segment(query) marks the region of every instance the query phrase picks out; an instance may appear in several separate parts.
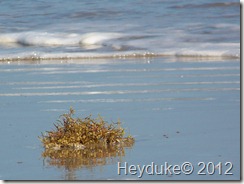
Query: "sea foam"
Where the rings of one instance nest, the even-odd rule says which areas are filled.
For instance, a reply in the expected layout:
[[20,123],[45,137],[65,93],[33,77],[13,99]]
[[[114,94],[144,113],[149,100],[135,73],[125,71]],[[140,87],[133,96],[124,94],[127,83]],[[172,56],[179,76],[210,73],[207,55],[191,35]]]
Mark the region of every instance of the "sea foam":
[[[30,32],[8,33],[0,34],[0,41],[1,53],[0,60],[16,60],[29,59],[33,60],[40,59],[71,59],[94,58],[108,58],[147,57],[164,56],[187,57],[225,57],[240,58],[240,48],[239,43],[213,43],[209,42],[205,43],[199,39],[199,43],[187,41],[187,38],[191,36],[183,31],[176,31],[176,36],[173,31],[171,35],[167,33],[167,37],[147,34],[124,34],[116,32],[93,32],[81,34],[73,33],[68,33]],[[10,49],[14,47],[17,49]]]

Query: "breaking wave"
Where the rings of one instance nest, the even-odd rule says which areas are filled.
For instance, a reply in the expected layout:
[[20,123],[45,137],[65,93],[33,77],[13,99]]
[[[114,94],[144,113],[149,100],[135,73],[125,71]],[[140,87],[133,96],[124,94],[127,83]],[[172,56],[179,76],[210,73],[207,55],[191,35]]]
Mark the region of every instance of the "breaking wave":
[[171,37],[169,36],[165,37],[157,35],[140,35],[132,34],[130,35],[121,33],[109,32],[94,32],[82,34],[70,33],[59,33],[37,32],[23,32],[19,33],[12,33],[0,34],[0,43],[1,53],[0,60],[2,61],[19,60],[34,60],[63,59],[104,58],[118,58],[141,57],[175,56],[176,57],[223,57],[240,58],[240,43],[214,43],[208,42],[206,43],[186,41],[187,34],[181,41],[175,35]]

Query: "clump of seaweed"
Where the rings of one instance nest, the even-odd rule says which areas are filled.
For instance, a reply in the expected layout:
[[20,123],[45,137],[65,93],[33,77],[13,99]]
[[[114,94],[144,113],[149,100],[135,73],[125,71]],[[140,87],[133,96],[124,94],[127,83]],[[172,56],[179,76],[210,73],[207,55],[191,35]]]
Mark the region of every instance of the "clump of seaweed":
[[63,166],[69,170],[70,170],[85,166],[86,167],[92,167],[98,165],[105,165],[109,160],[108,158],[124,156],[125,153],[124,148],[129,148],[133,146],[134,142],[134,138],[130,135],[125,138],[125,131],[121,126],[121,122],[113,123],[110,124],[103,120],[104,119],[100,116],[94,120],[91,115],[83,119],[73,117],[74,113],[74,109],[70,108],[69,113],[61,115],[57,123],[54,123],[55,130],[46,132],[39,138],[43,144],[45,149],[42,155],[45,159],[46,157],[49,165],[55,165],[59,167]]
[[42,134],[42,138],[41,136],[40,139],[46,149],[71,149],[69,148],[76,149],[83,149],[88,148],[95,145],[101,145],[105,146],[109,145],[120,146],[128,146],[134,143],[134,139],[132,136],[124,137],[124,129],[120,126],[121,122],[109,124],[100,116],[94,120],[91,115],[83,119],[73,117],[75,110],[71,108],[68,114],[63,114],[58,122],[54,125],[56,129],[53,131],[47,131],[47,135]]

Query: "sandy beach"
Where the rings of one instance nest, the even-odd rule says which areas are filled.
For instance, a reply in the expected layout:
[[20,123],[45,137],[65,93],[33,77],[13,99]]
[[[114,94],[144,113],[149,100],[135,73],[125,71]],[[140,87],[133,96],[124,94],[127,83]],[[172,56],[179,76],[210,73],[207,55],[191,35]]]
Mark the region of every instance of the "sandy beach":
[[[96,180],[110,179],[115,180],[137,179],[152,180],[236,180],[240,179],[240,64],[238,59],[206,58],[192,58],[160,57],[158,58],[78,60],[18,62],[4,62],[0,64],[0,109],[1,124],[0,135],[2,148],[0,154],[1,158],[0,179],[5,180],[20,180],[24,179],[37,180],[61,180],[65,179]],[[70,106],[74,107],[77,116],[100,115],[108,121],[116,121],[120,119],[128,132],[135,137],[135,145],[129,149],[125,149],[125,156],[108,158],[105,164],[89,167],[82,166],[76,169],[70,170],[50,164],[41,156],[43,148],[38,138],[42,132],[52,129],[54,123],[60,115],[67,112]],[[167,162],[172,165],[179,165],[189,161],[194,167],[194,172],[188,175],[184,174],[156,174],[144,173],[140,179],[138,173],[118,173],[118,161],[123,165],[126,161],[129,165],[149,165],[153,163],[157,165],[163,165]],[[207,175],[198,175],[202,166],[199,161],[214,167],[221,163],[223,173],[219,174],[219,170],[215,168],[215,174],[211,174],[212,170],[203,170]],[[232,163],[232,168],[227,172],[231,175],[224,174],[230,167]]]

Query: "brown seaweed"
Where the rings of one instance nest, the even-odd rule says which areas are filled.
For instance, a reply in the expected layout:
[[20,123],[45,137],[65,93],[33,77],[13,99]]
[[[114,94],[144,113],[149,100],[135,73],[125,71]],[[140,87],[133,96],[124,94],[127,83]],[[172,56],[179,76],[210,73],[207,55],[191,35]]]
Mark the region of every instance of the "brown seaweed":
[[85,118],[73,118],[75,111],[71,107],[69,113],[61,115],[59,120],[54,125],[55,129],[52,131],[47,131],[39,137],[45,149],[41,156],[47,159],[49,165],[54,165],[59,167],[63,166],[69,170],[75,169],[81,167],[91,167],[99,165],[103,165],[107,164],[110,159],[107,158],[112,158],[124,156],[125,153],[124,148],[129,148],[133,146],[134,142],[134,138],[130,135],[125,138],[125,130],[121,127],[121,123],[119,120],[118,122],[109,124],[108,122],[104,121],[101,115],[94,119],[91,115]]

